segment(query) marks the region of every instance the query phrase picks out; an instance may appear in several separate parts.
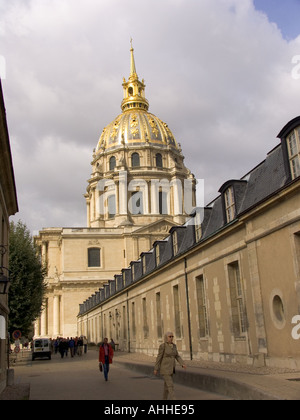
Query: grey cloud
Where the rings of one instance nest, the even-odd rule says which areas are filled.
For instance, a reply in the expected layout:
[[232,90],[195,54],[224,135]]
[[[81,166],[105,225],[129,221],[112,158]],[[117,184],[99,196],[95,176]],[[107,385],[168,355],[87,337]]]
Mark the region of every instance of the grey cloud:
[[275,25],[269,23],[265,16],[255,11],[250,0],[188,0],[144,0],[76,1],[54,0],[50,2],[14,0],[1,10],[0,27],[1,55],[5,56],[7,64],[7,77],[3,84],[19,197],[20,216],[34,231],[48,225],[85,224],[85,206],[83,196],[91,170],[90,165],[93,150],[104,127],[121,113],[122,89],[122,78],[129,76],[129,38],[133,36],[138,76],[146,81],[146,96],[150,103],[150,111],[167,123],[182,146],[186,164],[198,178],[205,178],[206,203],[215,197],[221,184],[229,178],[239,178],[260,162],[277,143],[276,135],[287,121],[299,114],[300,81],[291,78],[293,55],[300,54],[300,39],[287,42]]

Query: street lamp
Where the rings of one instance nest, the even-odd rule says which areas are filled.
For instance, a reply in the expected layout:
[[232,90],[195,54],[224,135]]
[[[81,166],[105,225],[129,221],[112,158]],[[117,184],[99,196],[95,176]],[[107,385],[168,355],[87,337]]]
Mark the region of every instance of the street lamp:
[[9,271],[6,267],[2,267],[1,265],[0,270],[0,294],[7,294],[9,289],[10,283],[10,279],[4,274],[3,270],[6,270],[9,277],[10,272]]

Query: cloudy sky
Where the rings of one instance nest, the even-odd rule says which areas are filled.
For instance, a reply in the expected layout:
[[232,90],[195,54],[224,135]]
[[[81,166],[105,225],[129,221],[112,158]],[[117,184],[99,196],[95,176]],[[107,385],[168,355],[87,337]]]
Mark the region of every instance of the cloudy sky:
[[288,121],[300,114],[300,0],[166,0],[0,0],[0,65],[20,211],[13,219],[22,219],[34,234],[43,227],[64,226],[86,226],[85,192],[91,171],[92,152],[104,127],[121,113],[120,106],[122,99],[122,78],[129,76],[130,54],[130,40],[132,36],[138,76],[146,82],[146,96],[150,104],[150,111],[167,123],[183,149],[186,164],[198,179],[204,179],[206,204],[218,195],[218,189],[227,179],[240,178],[265,158],[267,153],[278,144],[277,134]]

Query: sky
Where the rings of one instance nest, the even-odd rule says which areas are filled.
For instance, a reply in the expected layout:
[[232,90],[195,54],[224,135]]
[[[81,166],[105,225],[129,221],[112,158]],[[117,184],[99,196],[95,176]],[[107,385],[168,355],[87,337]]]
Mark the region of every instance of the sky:
[[132,36],[137,72],[140,79],[145,79],[146,88],[145,93],[150,105],[149,111],[168,124],[185,155],[185,164],[198,179],[204,179],[205,205],[214,199],[223,183],[230,179],[239,179],[260,163],[279,142],[277,135],[286,123],[300,114],[300,0],[129,0],[0,0],[0,67],[20,212],[11,220],[23,220],[34,235],[44,227],[86,227],[86,206],[84,196],[91,172],[92,155],[103,129],[121,113],[120,105],[123,98],[122,80],[130,74],[130,40]]

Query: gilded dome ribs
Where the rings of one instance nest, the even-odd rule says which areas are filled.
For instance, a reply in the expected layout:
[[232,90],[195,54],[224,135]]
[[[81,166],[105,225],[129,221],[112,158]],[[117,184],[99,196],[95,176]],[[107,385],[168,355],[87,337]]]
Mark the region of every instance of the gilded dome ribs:
[[[136,72],[135,64],[132,64],[130,76],[127,81],[123,79],[123,89],[124,97],[121,104],[122,113],[106,126],[101,134],[96,150],[93,156],[93,172],[89,181],[87,202],[88,214],[88,223],[90,227],[107,226],[118,226],[123,223],[152,223],[162,216],[162,202],[168,207],[168,216],[172,218],[175,223],[182,223],[185,219],[180,198],[176,194],[177,189],[172,183],[176,182],[183,186],[183,180],[188,179],[190,172],[184,165],[180,146],[176,141],[168,125],[156,116],[148,111],[150,105],[145,97],[145,87],[144,80],[140,81]],[[141,213],[128,215],[128,205],[133,202],[136,193],[142,194],[143,200],[143,206]],[[170,185],[170,190],[167,198],[167,193],[157,189],[159,184],[167,179]],[[104,210],[99,212],[99,201],[104,200]],[[133,50],[131,49],[131,63],[134,63]],[[102,185],[107,181],[106,188],[102,194]],[[128,187],[128,191],[124,192],[123,189]],[[97,189],[100,181],[101,189]],[[113,213],[108,211],[113,208]]]

